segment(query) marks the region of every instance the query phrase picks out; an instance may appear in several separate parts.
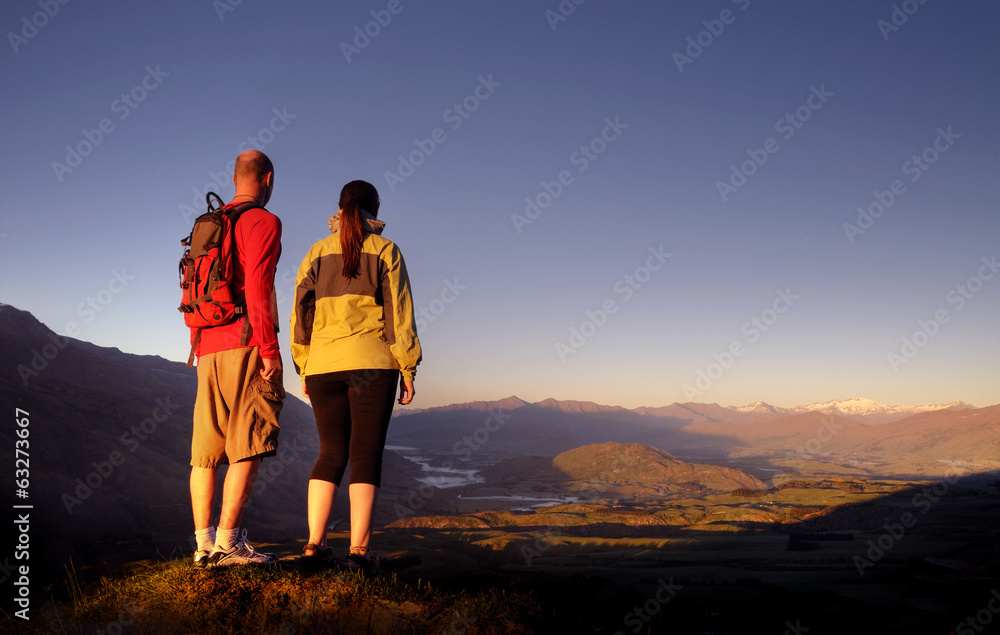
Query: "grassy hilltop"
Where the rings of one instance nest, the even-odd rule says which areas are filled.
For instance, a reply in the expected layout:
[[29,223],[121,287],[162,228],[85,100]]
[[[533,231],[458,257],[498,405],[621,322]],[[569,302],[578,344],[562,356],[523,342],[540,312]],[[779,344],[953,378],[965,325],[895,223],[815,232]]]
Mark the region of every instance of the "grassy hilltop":
[[[492,510],[447,516],[414,517],[395,522],[373,538],[391,578],[376,581],[348,573],[306,573],[297,569],[298,542],[259,546],[283,556],[279,568],[194,571],[187,555],[73,572],[35,599],[31,624],[5,619],[3,632],[134,633],[662,633],[713,633],[783,632],[796,623],[811,633],[948,633],[961,621],[986,609],[1000,572],[997,487],[936,483],[789,480],[769,488],[654,502],[556,505],[527,512]],[[331,533],[333,547],[346,553],[348,535]]]

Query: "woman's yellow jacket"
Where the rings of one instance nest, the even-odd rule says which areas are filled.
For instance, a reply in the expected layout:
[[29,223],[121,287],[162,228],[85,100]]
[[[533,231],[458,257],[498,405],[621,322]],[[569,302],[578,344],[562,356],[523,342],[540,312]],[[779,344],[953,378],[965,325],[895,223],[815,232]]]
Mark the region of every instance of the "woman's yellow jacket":
[[402,254],[395,243],[379,235],[385,224],[362,210],[362,225],[364,233],[359,276],[349,280],[342,275],[343,261],[339,231],[339,212],[330,219],[331,234],[313,245],[303,260],[297,274],[294,306],[291,315],[291,350],[296,371],[302,376],[357,369],[399,369],[403,379],[412,380],[422,356],[416,329],[410,284]]

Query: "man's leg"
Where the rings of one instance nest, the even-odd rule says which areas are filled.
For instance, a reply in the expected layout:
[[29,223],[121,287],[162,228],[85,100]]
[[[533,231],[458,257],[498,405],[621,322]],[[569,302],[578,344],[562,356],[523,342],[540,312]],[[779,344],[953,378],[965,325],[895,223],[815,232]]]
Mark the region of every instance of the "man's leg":
[[195,529],[202,530],[210,527],[214,502],[217,468],[192,467],[190,479],[190,488]]
[[197,369],[198,375],[198,386],[193,416],[191,473],[189,482],[196,542],[193,564],[197,567],[204,566],[216,541],[216,529],[212,524],[219,461],[224,458],[225,441],[219,423],[224,423],[225,403],[220,403],[214,353],[200,357]]
[[221,456],[230,460],[224,480],[221,509],[214,547],[206,563],[209,567],[274,562],[274,556],[255,552],[245,539],[245,530],[240,527],[244,511],[254,487],[262,456],[272,454],[277,450],[278,416],[284,395],[280,385],[270,386],[266,391],[256,384],[259,363],[256,346],[215,352],[213,361],[216,372],[219,398],[218,410],[221,414],[218,427],[224,446]]
[[223,489],[222,509],[218,526],[219,530],[233,530],[239,528],[244,510],[254,486],[260,465],[260,458],[256,457],[229,465],[225,479]]

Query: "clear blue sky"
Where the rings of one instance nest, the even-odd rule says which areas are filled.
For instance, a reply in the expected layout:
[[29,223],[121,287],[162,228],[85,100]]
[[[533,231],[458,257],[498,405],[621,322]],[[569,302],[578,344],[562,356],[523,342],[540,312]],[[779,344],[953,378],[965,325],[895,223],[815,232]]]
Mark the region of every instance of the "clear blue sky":
[[[897,405],[965,400],[981,407],[1000,402],[1000,277],[985,265],[1000,255],[1000,5],[978,2],[617,2],[589,0],[558,21],[560,2],[303,2],[70,2],[44,15],[45,2],[18,0],[0,6],[3,34],[0,148],[0,300],[31,312],[60,334],[75,322],[81,340],[184,361],[187,349],[175,272],[194,203],[209,184],[227,199],[234,192],[226,166],[249,145],[263,149],[276,164],[276,188],[269,207],[285,224],[278,281],[287,384],[294,386],[287,341],[294,273],[310,244],[324,236],[342,184],[361,177],[380,188],[385,235],[400,244],[409,268],[417,306],[427,311],[415,406],[504,397],[578,399],[632,407],[692,400],[738,406],[759,399],[784,407],[861,395]],[[879,217],[859,220],[858,207],[871,208]]]

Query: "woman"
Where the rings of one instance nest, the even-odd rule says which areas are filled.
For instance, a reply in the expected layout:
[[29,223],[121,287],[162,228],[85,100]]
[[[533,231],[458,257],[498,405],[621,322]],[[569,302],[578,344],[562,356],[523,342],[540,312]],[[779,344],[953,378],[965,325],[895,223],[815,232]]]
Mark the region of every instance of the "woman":
[[338,564],[326,542],[326,529],[333,501],[348,463],[350,467],[351,546],[345,563],[352,569],[374,572],[374,564],[368,554],[374,505],[381,480],[382,456],[398,380],[401,405],[410,404],[415,394],[413,379],[422,354],[415,326],[410,286],[402,254],[394,243],[380,236],[386,223],[377,219],[380,203],[376,188],[369,183],[358,180],[345,185],[340,195],[339,210],[329,220],[331,235],[314,244],[299,267],[291,325],[292,353],[296,371],[303,377],[305,393],[312,403],[320,440],[320,452],[310,476],[308,492],[309,540],[303,550],[303,562],[324,565]]

